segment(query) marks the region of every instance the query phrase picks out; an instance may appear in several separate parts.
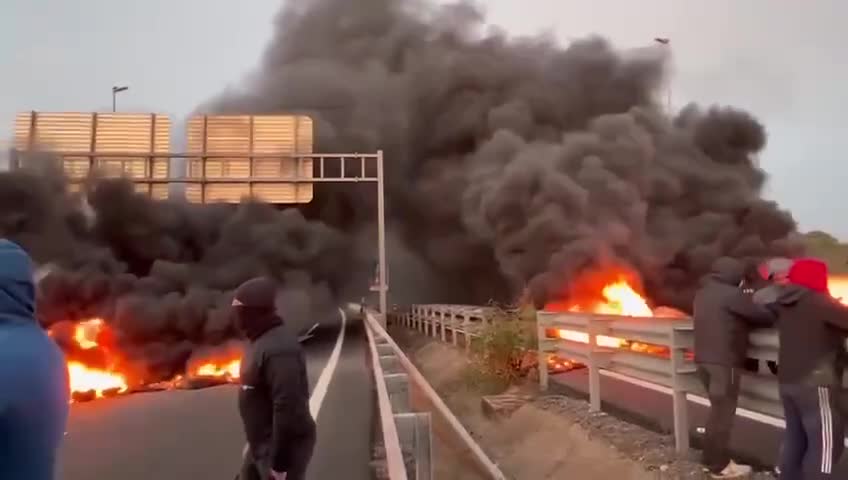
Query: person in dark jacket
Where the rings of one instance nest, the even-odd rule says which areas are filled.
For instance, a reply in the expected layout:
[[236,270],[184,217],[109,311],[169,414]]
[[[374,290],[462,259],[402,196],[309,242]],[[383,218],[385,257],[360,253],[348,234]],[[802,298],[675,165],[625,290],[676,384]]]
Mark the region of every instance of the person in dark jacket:
[[693,311],[695,334],[695,360],[700,378],[707,393],[711,406],[706,426],[702,462],[714,478],[735,478],[751,474],[750,466],[736,464],[730,457],[729,440],[738,400],[740,383],[740,371],[744,367],[747,355],[749,324],[754,323],[769,325],[774,321],[774,316],[768,309],[754,303],[750,294],[744,293],[741,288],[745,269],[743,262],[727,257],[721,257],[714,263],[711,274],[707,277],[695,297]]
[[69,380],[65,359],[60,349],[39,325],[35,317],[35,289],[31,259],[17,244],[0,238],[0,480],[53,480],[57,451],[64,436],[69,408]]
[[237,325],[250,342],[242,358],[240,378],[239,408],[248,444],[243,467],[240,476],[241,480],[303,480],[312,455],[316,438],[316,424],[310,412],[310,394],[304,355],[296,336],[289,331],[278,314],[275,305],[277,284],[269,278],[261,277],[247,281],[236,290],[233,303]]
[[781,478],[810,480],[833,478],[833,467],[839,460],[843,451],[845,430],[844,413],[837,406],[838,395],[842,388],[846,336],[848,332],[848,310],[829,295],[827,284],[827,265],[818,259],[801,259],[795,261],[789,272],[789,284],[783,287],[770,307],[777,312],[780,343],[778,379],[781,399],[784,406],[786,428],[780,468]]

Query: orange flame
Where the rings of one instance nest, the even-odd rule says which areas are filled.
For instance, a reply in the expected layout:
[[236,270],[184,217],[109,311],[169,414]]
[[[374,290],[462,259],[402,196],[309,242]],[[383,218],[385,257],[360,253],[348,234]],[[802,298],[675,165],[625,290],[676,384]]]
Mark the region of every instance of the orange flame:
[[626,280],[622,278],[612,283],[606,285],[601,289],[602,300],[594,300],[589,304],[589,308],[586,308],[586,304],[575,304],[569,307],[569,311],[577,312],[586,311],[599,314],[624,315],[642,317],[649,317],[654,314],[646,301],[640,294],[636,292]]
[[217,377],[226,377],[232,379],[239,379],[240,371],[241,359],[233,359],[220,362],[208,361],[199,365],[192,373],[194,376]]
[[192,383],[184,383],[191,378],[204,379],[214,378],[219,383],[231,383],[239,379],[242,353],[241,344],[235,345],[211,347],[207,351],[188,363],[185,375],[178,375],[170,380],[141,384],[140,372],[131,371],[131,365],[125,362],[113,341],[109,324],[99,317],[73,323],[65,321],[55,325],[48,330],[48,335],[62,343],[66,350],[71,402],[91,400],[130,391],[130,385],[158,389],[181,388]]
[[835,275],[828,278],[828,287],[832,296],[844,304],[848,306],[848,276],[844,275]]
[[[95,368],[75,360],[70,360],[68,364],[68,369],[71,394],[92,392],[97,399],[103,397],[106,391],[125,392],[129,387],[125,376],[111,369]],[[73,340],[82,350],[91,350],[99,347],[98,338],[104,330],[103,319],[95,318],[78,323],[74,328]]]
[[74,333],[74,340],[81,348],[86,350],[98,347],[97,337],[103,327],[103,323],[102,319],[97,318],[81,322],[75,326]]
[[120,394],[129,388],[125,377],[117,373],[88,367],[81,362],[73,361],[68,361],[68,371],[70,379],[70,389],[72,394],[75,392],[79,393],[94,392],[95,398],[102,398],[106,391],[114,391]]
[[[579,279],[569,293],[570,300],[550,302],[544,310],[556,311],[585,312],[589,313],[638,317],[657,317],[682,318],[686,316],[683,312],[667,307],[652,309],[637,289],[638,283],[635,276],[624,271],[615,272],[592,272]],[[668,353],[667,348],[661,346],[632,342],[620,338],[598,335],[596,339],[598,347],[611,348],[623,348],[638,352],[664,355]],[[842,303],[848,305],[848,276],[838,275],[829,277],[829,292]],[[579,343],[589,343],[588,333],[564,329],[553,329],[548,332],[548,336]]]
[[[569,293],[569,300],[549,303],[544,309],[551,311],[565,311],[637,317],[663,316],[668,317],[683,317],[683,313],[667,307],[662,307],[656,311],[652,310],[645,298],[637,291],[639,287],[638,278],[635,274],[620,269],[611,271],[596,271],[587,273],[577,280]],[[597,346],[605,348],[624,348],[639,352],[659,354],[666,354],[668,350],[664,347],[644,344],[614,337],[599,335],[596,338]],[[556,329],[548,335],[577,343],[589,343],[590,339],[588,333],[564,329]]]

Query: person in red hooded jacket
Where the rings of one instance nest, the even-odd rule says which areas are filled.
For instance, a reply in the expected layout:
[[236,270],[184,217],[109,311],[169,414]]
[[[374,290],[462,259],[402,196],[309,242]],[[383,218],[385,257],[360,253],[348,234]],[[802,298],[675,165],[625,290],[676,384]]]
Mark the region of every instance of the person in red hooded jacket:
[[827,283],[828,273],[826,264],[818,259],[807,258],[794,261],[788,273],[788,282],[767,305],[776,313],[780,342],[778,379],[781,399],[784,406],[786,425],[784,445],[780,463],[781,478],[810,480],[833,478],[833,468],[838,462],[844,449],[845,415],[838,406],[839,396],[843,386],[843,366],[846,355],[845,344],[848,333],[848,309],[830,296]]

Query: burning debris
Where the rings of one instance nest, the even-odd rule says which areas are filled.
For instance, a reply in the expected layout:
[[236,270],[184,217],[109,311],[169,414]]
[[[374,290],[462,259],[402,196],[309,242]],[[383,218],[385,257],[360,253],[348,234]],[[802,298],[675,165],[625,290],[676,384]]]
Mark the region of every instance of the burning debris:
[[197,388],[235,382],[238,380],[241,355],[241,344],[237,342],[204,351],[198,351],[187,363],[186,372],[165,381],[153,381],[140,375],[122,356],[121,350],[115,348],[114,337],[108,325],[100,317],[74,323],[55,324],[48,332],[66,352],[72,402],[87,401],[127,393],[178,388]]
[[[576,280],[562,296],[569,300],[560,300],[549,303],[544,307],[546,311],[580,312],[608,315],[619,315],[633,317],[655,317],[678,318],[684,317],[686,313],[667,307],[651,308],[643,295],[641,285],[636,274],[623,268],[611,268],[607,270],[595,270],[587,272]],[[626,349],[637,352],[663,356],[669,355],[667,347],[631,341],[624,339],[600,335],[595,338],[599,347],[618,349]],[[551,338],[557,338],[580,343],[590,343],[588,333],[562,329],[553,329],[545,334]]]
[[[643,317],[675,319],[686,317],[685,312],[668,307],[651,307],[645,297],[637,275],[633,272],[622,268],[612,268],[605,270],[596,270],[588,272],[581,276],[560,295],[562,299],[548,303],[545,307],[545,311],[562,312],[581,312],[604,315],[620,315],[624,317]],[[668,347],[632,341],[608,336],[598,335],[596,339],[598,347],[614,349],[623,349],[650,355],[669,357]],[[557,338],[573,342],[588,344],[590,339],[588,333],[564,329],[548,329],[545,335],[549,338]],[[830,276],[829,287],[832,295],[848,306],[848,277]],[[548,361],[549,372],[557,373],[585,367],[583,364],[551,355]],[[691,358],[693,352],[688,352]]]
[[[97,398],[126,392],[129,388],[125,374],[120,373],[114,358],[107,347],[100,344],[105,336],[104,323],[102,319],[97,318],[80,322],[73,327],[73,341],[75,346],[88,355],[70,356],[68,363],[68,368],[72,400]],[[95,362],[90,361],[94,356],[89,353],[94,351],[100,358]]]
[[[260,66],[238,90],[227,90],[197,110],[206,113],[307,113],[316,124],[316,151],[385,151],[387,222],[395,302],[484,304],[490,299],[509,301],[527,284],[538,307],[560,297],[562,285],[580,285],[584,277],[610,263],[628,265],[637,277],[616,278],[566,309],[645,315],[660,312],[649,308],[643,298],[687,310],[699,279],[718,256],[757,257],[792,254],[797,247],[792,216],[760,197],[767,177],[754,159],[766,142],[766,129],[753,116],[733,108],[688,106],[671,118],[657,99],[665,73],[665,47],[619,51],[602,38],[591,37],[563,46],[546,37],[512,38],[487,26],[484,12],[466,2],[446,5],[398,0],[286,2]],[[76,195],[50,160],[23,171],[0,173],[0,234],[21,243],[39,263],[54,265],[41,282],[39,317],[51,331],[99,317],[110,337],[107,349],[68,345],[69,356],[97,360],[96,369],[124,376],[129,390],[138,382],[168,382],[189,371],[186,365],[198,351],[222,345],[237,337],[227,313],[229,291],[256,275],[275,275],[291,293],[289,322],[319,321],[332,315],[340,299],[361,297],[373,272],[376,204],[371,186],[316,184],[313,203],[284,210],[250,201],[240,205],[190,205],[177,201],[154,201],[136,193],[128,182],[93,179]],[[94,392],[124,387],[117,383],[95,384]]]

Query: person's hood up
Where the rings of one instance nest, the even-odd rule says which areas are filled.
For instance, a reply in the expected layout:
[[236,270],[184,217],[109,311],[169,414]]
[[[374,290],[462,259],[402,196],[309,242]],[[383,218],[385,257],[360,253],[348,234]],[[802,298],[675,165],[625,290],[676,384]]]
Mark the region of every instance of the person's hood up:
[[729,257],[721,257],[714,262],[708,278],[715,281],[729,285],[738,286],[741,282],[745,273],[745,267],[744,263],[736,259]]
[[17,243],[4,239],[0,239],[0,324],[7,322],[35,322],[35,287],[33,279],[33,265],[30,257]]
[[787,304],[793,304],[810,291],[827,294],[829,295],[828,282],[828,269],[826,263],[820,260],[812,258],[795,260],[788,274],[789,285],[784,288],[779,300],[780,303]]
[[244,333],[246,337],[252,341],[257,339],[268,330],[282,324],[282,319],[277,312],[276,305],[276,295],[279,287],[274,280],[266,277],[259,277],[247,281],[237,288],[232,303],[234,309],[237,328]]

